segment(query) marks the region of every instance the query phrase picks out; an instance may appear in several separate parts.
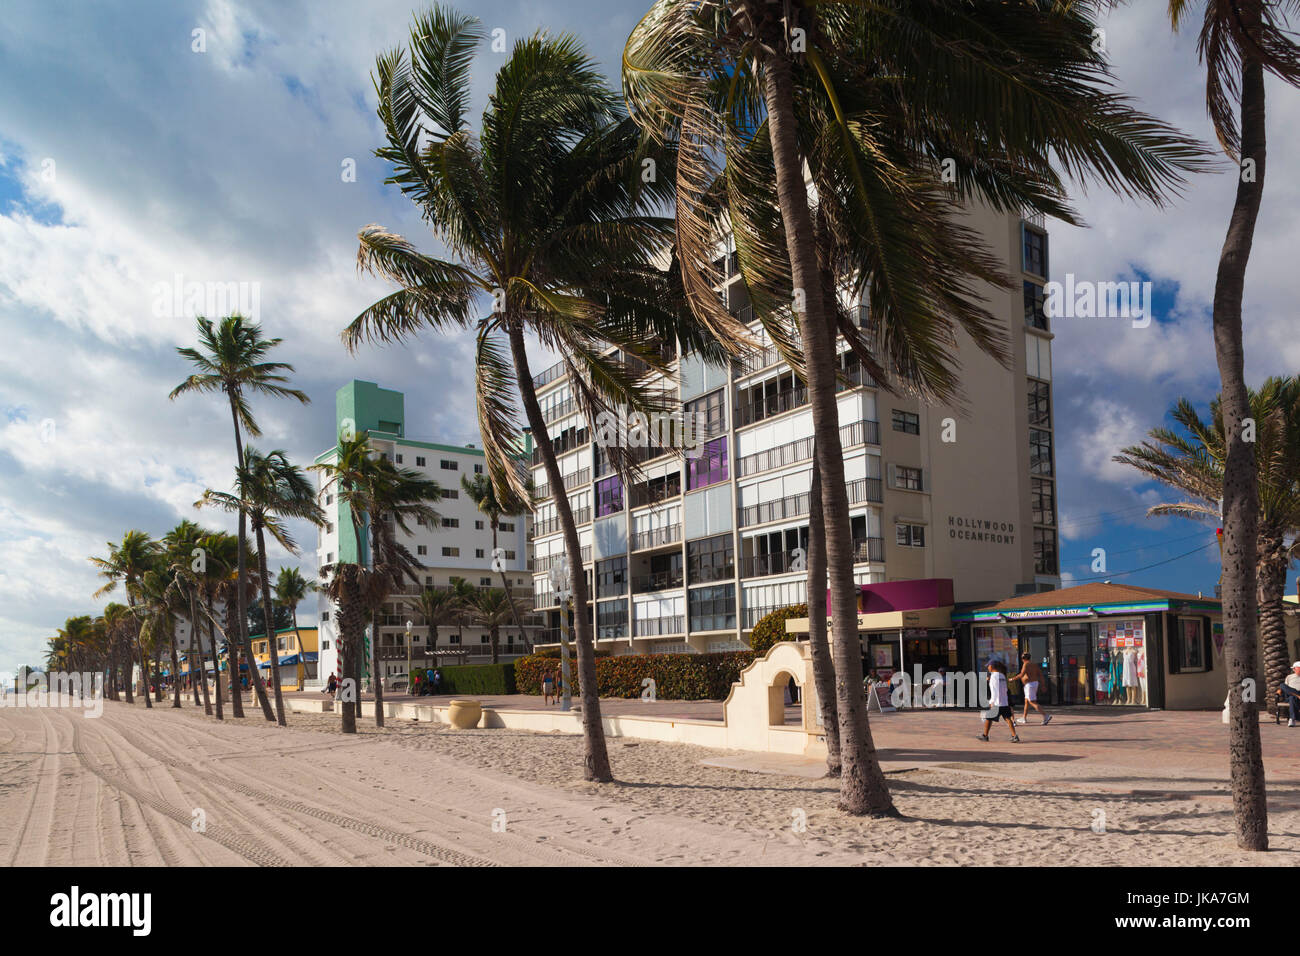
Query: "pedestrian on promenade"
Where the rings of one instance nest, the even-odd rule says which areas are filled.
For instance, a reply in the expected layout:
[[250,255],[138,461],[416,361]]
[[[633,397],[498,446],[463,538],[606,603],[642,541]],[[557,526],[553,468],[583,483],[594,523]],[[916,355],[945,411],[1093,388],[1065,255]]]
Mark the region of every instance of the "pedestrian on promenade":
[[991,660],[987,666],[989,677],[990,707],[985,713],[983,731],[979,736],[980,740],[988,741],[991,727],[995,720],[1004,719],[1011,731],[1011,742],[1020,742],[1016,729],[1013,714],[1009,704],[1007,670],[1005,664],[999,660]]
[[439,669],[434,669],[432,679],[433,690],[434,694],[440,694],[442,689],[442,676]]
[[1295,661],[1292,666],[1292,672],[1285,680],[1279,689],[1287,701],[1289,709],[1288,727],[1295,727],[1298,719],[1300,719],[1300,661]]
[[335,673],[330,673],[324,693],[331,696],[334,694],[337,688],[337,677]]
[[1042,671],[1041,666],[1032,660],[1030,653],[1026,652],[1021,655],[1022,664],[1019,672],[1012,680],[1021,680],[1024,690],[1025,699],[1024,710],[1021,723],[1026,723],[1031,704],[1042,718],[1042,724],[1047,725],[1053,717],[1045,713],[1037,702],[1037,694],[1042,681]]
[[542,684],[544,695],[544,705],[549,705],[554,694],[554,679],[553,672],[549,669],[544,673]]

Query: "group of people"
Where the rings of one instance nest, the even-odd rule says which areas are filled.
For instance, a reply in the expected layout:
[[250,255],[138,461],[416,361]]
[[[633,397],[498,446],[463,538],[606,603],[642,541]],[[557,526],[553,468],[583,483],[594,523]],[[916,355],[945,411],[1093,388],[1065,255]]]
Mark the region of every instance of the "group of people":
[[412,696],[425,696],[441,694],[443,690],[443,678],[439,668],[430,668],[423,672],[415,672],[414,679],[411,689]]
[[1005,720],[1011,732],[1011,742],[1020,742],[1015,718],[1009,700],[1008,684],[1010,680],[1021,680],[1024,691],[1024,708],[1020,723],[1027,724],[1031,705],[1042,718],[1042,724],[1047,725],[1052,719],[1052,715],[1046,714],[1036,700],[1043,677],[1041,666],[1032,660],[1030,653],[1022,653],[1021,658],[1021,668],[1016,675],[1009,677],[1006,665],[1000,660],[991,660],[988,664],[990,698],[989,709],[984,712],[983,731],[977,738],[987,742],[992,725],[999,719]]
[[544,700],[544,704],[558,704],[563,690],[560,675],[555,671],[549,669],[543,674],[542,685]]

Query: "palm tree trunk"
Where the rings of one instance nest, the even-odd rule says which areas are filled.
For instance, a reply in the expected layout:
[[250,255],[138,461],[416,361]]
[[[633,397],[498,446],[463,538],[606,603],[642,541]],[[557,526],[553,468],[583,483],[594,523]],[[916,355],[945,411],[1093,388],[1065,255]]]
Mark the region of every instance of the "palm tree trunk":
[[[800,316],[817,458],[821,473],[826,548],[832,599],[832,625],[841,753],[841,808],[852,814],[878,816],[897,815],[876,755],[865,708],[847,489],[845,484],[836,395],[834,339],[829,336],[828,307],[823,298],[816,257],[814,233],[795,129],[791,67],[785,48],[785,36],[775,21],[769,21],[764,51],[764,90],[780,205],[795,290],[803,290],[806,309]],[[761,23],[766,12],[759,0],[745,0],[745,6],[754,24]]]
[[[357,579],[360,569],[359,564],[338,564],[334,573],[343,576],[340,581],[337,618],[341,674],[344,683],[339,694],[342,703],[341,728],[344,734],[357,734],[357,715],[360,707],[359,696],[359,683],[355,681],[355,662],[360,644],[361,620]],[[349,690],[348,681],[353,681]]]
[[[1221,379],[1221,405],[1228,448],[1224,465],[1222,602],[1225,637],[1224,651],[1230,715],[1229,743],[1230,773],[1237,844],[1242,849],[1262,851],[1268,849],[1267,810],[1257,704],[1243,700],[1243,691],[1256,676],[1258,663],[1256,567],[1257,563],[1258,485],[1253,443],[1243,441],[1242,421],[1251,415],[1244,375],[1241,308],[1245,274],[1263,190],[1266,148],[1264,79],[1262,66],[1247,49],[1242,55],[1241,100],[1241,156],[1254,161],[1256,174],[1250,182],[1239,176],[1235,201],[1218,268],[1213,304],[1213,330],[1216,356]],[[1247,33],[1260,24],[1258,8],[1247,5]]]
[[835,778],[841,776],[841,766],[835,672],[828,641],[825,608],[827,568],[820,474],[814,452],[814,457],[809,495],[809,530],[807,556],[808,581],[807,586],[807,601],[809,620],[809,643],[816,691],[827,748],[827,775]]
[[[196,678],[194,664],[192,659],[190,665],[191,680],[197,680],[196,689],[197,696],[199,684],[202,690],[202,702],[206,716],[211,716],[213,712],[206,676],[206,659],[202,646],[202,621],[198,613],[198,595],[192,591],[189,596],[191,612],[191,618],[193,622],[192,633],[197,652],[198,662],[198,673]],[[196,707],[198,702],[196,695]],[[209,630],[211,626],[209,621]]]
[[[215,702],[215,715],[217,720],[224,720],[222,692],[220,679],[219,662],[214,621],[213,596],[209,593],[205,595],[208,611],[208,630],[209,640],[214,666],[214,675],[213,686]],[[206,688],[206,669],[203,677]]]
[[163,684],[161,670],[161,645],[155,640],[153,650],[153,658],[155,681],[155,698],[158,703],[161,703],[163,699]]
[[383,697],[382,681],[380,679],[380,669],[379,612],[376,608],[372,613],[371,638],[371,655],[372,685],[375,701],[375,721],[378,728],[384,727]]
[[499,625],[493,623],[489,629],[491,652],[491,662],[495,664],[499,663]]
[[240,670],[241,665],[238,623],[231,623],[231,614],[238,614],[238,598],[232,610],[228,597],[225,611],[227,624],[226,628],[229,677],[229,689],[231,696],[233,717],[243,719],[244,715]]
[[594,653],[592,626],[588,618],[588,591],[576,526],[556,457],[536,395],[528,363],[522,329],[516,322],[507,322],[513,362],[526,414],[541,453],[563,531],[571,574],[572,590],[584,737],[584,779],[610,783],[613,779],[601,718]]
[[122,681],[125,689],[125,702],[129,705],[133,705],[134,701],[133,674],[133,651],[131,647],[131,638],[125,626],[119,629],[118,648],[119,677]]
[[[239,642],[249,661],[249,678],[267,721],[274,721],[270,703],[260,678],[256,671],[248,633],[247,614],[247,597],[245,590],[247,579],[246,556],[247,532],[247,515],[241,506],[238,518],[237,573],[236,592]],[[237,454],[237,468],[243,469],[244,459],[237,407],[237,397],[233,392],[229,394]],[[242,700],[237,706],[236,716],[242,716]]]
[[268,641],[268,650],[270,657],[270,672],[275,698],[276,721],[281,727],[287,725],[281,686],[278,657],[277,639],[275,635],[273,607],[271,599],[263,528],[261,522],[255,522],[254,528],[257,541],[266,637]]
[[137,633],[136,642],[141,663],[142,677],[142,689],[141,694],[146,704],[146,709],[152,709],[153,706],[150,677],[148,665],[148,657],[142,642]]
[[171,620],[170,635],[171,670],[173,689],[173,698],[172,709],[181,709],[181,699],[182,693],[179,672],[179,658],[175,635],[175,620]]
[[1265,535],[1259,542],[1258,584],[1260,653],[1263,661],[1266,689],[1264,699],[1268,712],[1275,712],[1277,708],[1276,694],[1290,670],[1287,644],[1283,595],[1288,568],[1291,562],[1285,542],[1275,536]]
[[[519,631],[519,637],[522,642],[525,637],[518,607],[513,599],[503,559],[501,566],[500,574],[503,582],[503,586],[512,611],[515,623]],[[492,533],[492,553],[496,555],[498,546],[498,533],[499,517],[494,515],[489,519]],[[497,649],[494,643],[493,650],[493,664],[498,662]]]

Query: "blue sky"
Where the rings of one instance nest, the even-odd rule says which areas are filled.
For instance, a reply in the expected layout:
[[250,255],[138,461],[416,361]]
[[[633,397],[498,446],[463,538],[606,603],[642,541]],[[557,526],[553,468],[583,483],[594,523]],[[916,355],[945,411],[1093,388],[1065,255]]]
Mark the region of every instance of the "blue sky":
[[[410,434],[451,443],[475,442],[469,342],[424,337],[411,348],[344,351],[337,333],[384,288],[355,273],[356,232],[373,221],[423,242],[426,233],[414,209],[382,181],[386,171],[370,154],[380,141],[369,74],[376,54],[404,41],[412,5],[402,2],[150,0],[54,5],[38,0],[8,0],[0,43],[0,459],[0,671],[36,660],[45,639],[67,616],[102,608],[87,558],[131,526],[160,534],[186,516],[203,488],[228,486],[233,452],[226,412],[213,399],[165,397],[188,371],[173,350],[193,340],[192,318],[153,314],[152,290],[173,280],[259,283],[261,319],[314,404],[257,403],[263,449],[282,448],[303,464],[330,443],[335,388],[354,376],[406,391]],[[1050,224],[1052,275],[1100,281],[1140,278],[1156,283],[1157,322],[1142,330],[1118,320],[1059,320],[1054,348],[1059,492],[1066,576],[1089,579],[1093,548],[1107,549],[1109,578],[1161,587],[1211,591],[1219,574],[1215,548],[1162,564],[1212,539],[1213,528],[1142,516],[1164,493],[1109,460],[1118,449],[1140,439],[1181,395],[1204,406],[1218,388],[1208,320],[1215,266],[1231,204],[1233,177],[1228,169],[1193,180],[1182,200],[1163,211],[1127,203],[1096,189],[1077,195],[1088,230]],[[1271,168],[1250,270],[1245,308],[1248,378],[1300,369],[1293,314],[1294,250],[1300,246],[1300,186],[1287,173],[1300,153],[1300,93],[1273,85],[1269,91]],[[1107,21],[1107,45],[1122,87],[1146,109],[1209,140],[1193,36],[1171,37],[1159,3],[1123,5]],[[611,72],[645,0],[578,0],[561,4],[484,0],[462,7],[514,39],[542,27],[576,32]],[[497,60],[485,51],[474,77],[480,107]],[[339,171],[351,158],[357,182],[344,182]],[[204,30],[205,51],[193,51],[195,29]]]

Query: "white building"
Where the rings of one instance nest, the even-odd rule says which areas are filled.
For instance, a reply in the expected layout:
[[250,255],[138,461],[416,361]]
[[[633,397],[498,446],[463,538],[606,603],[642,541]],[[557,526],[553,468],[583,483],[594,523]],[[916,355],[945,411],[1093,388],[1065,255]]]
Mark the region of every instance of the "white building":
[[[584,566],[590,579],[598,646],[616,653],[708,652],[746,647],[748,633],[763,614],[808,599],[800,549],[806,547],[813,430],[806,391],[772,347],[730,367],[709,367],[692,354],[679,357],[664,385],[705,428],[705,451],[695,460],[665,453],[645,460],[643,476],[629,489],[611,468],[589,424],[575,406],[561,364],[534,377],[578,529]],[[856,559],[853,573],[860,584],[951,577],[959,603],[1059,587],[1051,389],[1051,334],[1041,303],[1047,275],[1047,236],[1040,224],[983,210],[967,214],[1018,283],[1014,293],[987,287],[986,306],[1004,322],[1012,353],[1011,369],[1003,368],[959,331],[958,357],[966,410],[930,406],[878,389],[841,342],[840,365],[850,383],[838,399]],[[564,555],[564,544],[541,456],[533,452],[533,475],[541,500],[535,510],[534,606],[547,616],[549,644],[561,619],[546,571]],[[717,262],[726,278],[719,291],[734,314],[753,315],[730,242]]]
[[[502,575],[492,570],[493,537],[489,522],[461,487],[461,477],[484,473],[485,453],[472,446],[452,446],[408,439],[405,434],[404,395],[369,382],[353,380],[336,392],[335,435],[347,428],[368,433],[373,449],[403,468],[414,470],[439,483],[444,497],[435,507],[442,519],[439,527],[414,527],[404,543],[424,566],[420,583],[391,598],[381,610],[379,640],[382,674],[387,682],[406,676],[407,659],[406,626],[411,623],[410,661],[431,666],[436,651],[438,664],[482,663],[491,659],[488,630],[466,622],[462,627],[442,625],[431,647],[427,623],[410,604],[421,588],[448,588],[453,578],[462,578],[475,587],[502,588]],[[527,611],[531,591],[531,516],[501,517],[496,538],[510,588],[523,605],[524,634],[513,624],[499,629],[499,652],[503,661],[526,653],[540,622]],[[318,534],[317,566],[357,559],[357,547],[350,518],[324,473],[319,473],[320,503],[328,521]],[[321,678],[338,671],[336,611],[322,592],[318,596]],[[331,461],[337,454],[337,445],[316,458],[317,464]]]

